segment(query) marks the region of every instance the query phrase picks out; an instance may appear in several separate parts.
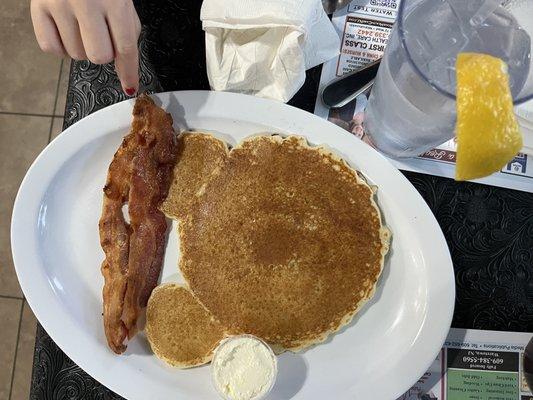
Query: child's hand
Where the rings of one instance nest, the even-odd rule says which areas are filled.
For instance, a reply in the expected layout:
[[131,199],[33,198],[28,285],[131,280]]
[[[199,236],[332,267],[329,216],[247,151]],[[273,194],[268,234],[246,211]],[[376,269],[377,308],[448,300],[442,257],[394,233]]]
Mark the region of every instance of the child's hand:
[[126,93],[131,96],[138,90],[138,39],[141,26],[136,12],[131,0],[31,0],[31,15],[36,37],[40,47],[43,51],[62,56],[67,54],[72,58],[78,60],[87,59],[96,64],[103,64],[115,60],[115,67],[123,88]]

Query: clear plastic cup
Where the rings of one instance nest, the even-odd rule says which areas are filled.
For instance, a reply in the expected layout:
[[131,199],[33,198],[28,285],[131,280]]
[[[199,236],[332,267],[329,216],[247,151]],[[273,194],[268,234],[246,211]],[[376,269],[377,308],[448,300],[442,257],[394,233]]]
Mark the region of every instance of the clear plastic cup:
[[533,0],[509,0],[505,1],[483,0],[401,0],[398,17],[391,34],[365,112],[364,128],[370,140],[377,149],[394,158],[414,157],[453,138],[456,117],[455,106],[455,63],[458,52],[473,52],[489,54],[500,58],[507,63],[514,104],[518,105],[533,98],[533,63],[531,59],[533,30]]

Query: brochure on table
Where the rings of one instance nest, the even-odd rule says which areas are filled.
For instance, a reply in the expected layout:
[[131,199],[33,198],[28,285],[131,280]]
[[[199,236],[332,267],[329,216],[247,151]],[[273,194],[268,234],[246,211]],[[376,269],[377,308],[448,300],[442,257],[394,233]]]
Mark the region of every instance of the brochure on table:
[[[384,51],[393,24],[396,18],[400,0],[354,0],[351,4],[335,13],[332,19],[334,25],[341,38],[341,46],[340,55],[323,65],[319,93],[328,82],[356,69],[381,57]],[[455,171],[456,146],[454,139],[416,158],[403,160],[390,160],[400,169],[453,178]],[[533,192],[533,156],[521,153],[498,173],[477,181],[486,184],[520,190],[529,192]],[[364,138],[363,126],[364,112],[369,92],[361,95],[340,109],[328,110],[323,104],[319,95],[316,100],[315,109],[315,114],[327,119],[349,131],[360,138]],[[533,138],[533,130],[529,133]]]
[[532,335],[527,333],[502,332],[458,329],[451,329],[444,346],[429,369],[410,390],[398,398],[398,400],[458,400],[467,399],[488,400],[492,399],[507,400],[533,400],[533,396],[527,384],[523,370],[523,362],[524,350]]

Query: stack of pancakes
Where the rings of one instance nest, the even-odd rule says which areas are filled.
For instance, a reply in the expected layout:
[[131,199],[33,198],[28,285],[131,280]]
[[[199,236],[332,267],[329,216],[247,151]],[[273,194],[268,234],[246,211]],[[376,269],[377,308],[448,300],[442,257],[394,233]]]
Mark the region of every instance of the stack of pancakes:
[[[311,147],[301,137],[257,136],[246,139],[230,151],[224,143],[206,133],[187,133],[180,137],[180,151],[174,173],[174,180],[162,208],[166,215],[178,220],[181,255],[179,266],[189,288],[175,285],[165,291],[166,297],[156,290],[149,302],[147,314],[147,335],[155,353],[173,365],[187,367],[209,361],[212,349],[224,335],[247,333],[261,337],[279,351],[297,351],[322,341],[348,323],[367,300],[372,297],[388,250],[390,232],[383,226],[372,188],[345,162],[322,147]],[[188,298],[181,306],[167,298],[173,290],[176,298]],[[179,314],[180,318],[166,317]],[[187,318],[190,312],[196,318]]]

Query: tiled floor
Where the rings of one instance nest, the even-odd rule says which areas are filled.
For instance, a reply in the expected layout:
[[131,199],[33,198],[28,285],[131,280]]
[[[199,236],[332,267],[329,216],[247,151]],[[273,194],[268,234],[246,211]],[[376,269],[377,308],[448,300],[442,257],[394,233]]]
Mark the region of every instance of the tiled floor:
[[50,140],[61,131],[64,110],[69,61],[46,55],[39,50],[34,38],[29,15],[29,1],[11,0],[1,0],[0,5],[0,68],[0,161],[0,319],[1,323],[0,334],[0,400],[17,400],[28,399],[35,337],[36,320],[19,287],[12,262],[9,238],[9,229],[13,202],[20,183],[29,165]]

